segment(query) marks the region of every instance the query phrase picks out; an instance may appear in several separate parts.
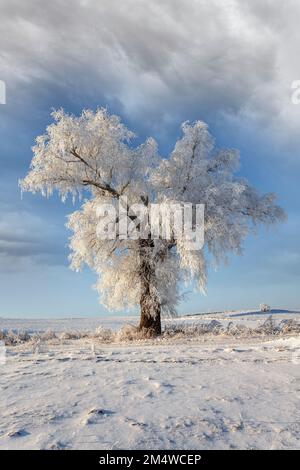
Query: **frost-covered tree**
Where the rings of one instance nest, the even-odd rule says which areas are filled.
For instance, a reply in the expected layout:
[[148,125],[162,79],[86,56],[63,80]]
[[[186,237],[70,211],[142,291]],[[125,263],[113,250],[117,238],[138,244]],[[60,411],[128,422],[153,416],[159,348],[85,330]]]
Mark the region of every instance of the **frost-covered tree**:
[[[105,109],[99,109],[95,112],[85,111],[78,117],[66,114],[62,109],[53,113],[54,122],[47,129],[45,134],[37,138],[30,172],[20,183],[23,191],[40,192],[48,197],[56,189],[63,200],[70,194],[75,198],[87,194],[80,209],[69,216],[68,226],[73,232],[70,242],[72,269],[79,270],[85,264],[97,272],[98,277],[97,288],[101,296],[101,302],[110,309],[119,309],[139,305],[141,310],[140,327],[150,334],[159,334],[161,330],[161,313],[173,314],[180,297],[178,286],[182,280],[197,281],[200,289],[204,291],[206,283],[207,259],[217,262],[224,260],[229,252],[241,253],[242,243],[249,231],[254,229],[258,223],[273,224],[285,218],[282,209],[275,204],[275,194],[261,195],[244,179],[233,176],[239,166],[239,153],[234,149],[215,149],[213,140],[204,122],[186,123],[182,125],[183,136],[176,143],[173,151],[167,159],[160,158],[155,140],[150,138],[140,146],[134,147],[132,141],[134,134],[125,127],[117,116],[109,115]],[[105,239],[97,237],[98,209],[100,204],[111,204],[116,206],[125,195],[127,199],[126,211],[132,204],[141,203],[147,208],[151,203],[167,202],[205,204],[205,244],[202,250],[190,250],[187,240],[183,237],[176,238],[171,235],[168,239],[148,237],[135,239],[123,239],[118,233],[118,219],[115,239]],[[130,214],[131,220],[135,223],[135,214]]]

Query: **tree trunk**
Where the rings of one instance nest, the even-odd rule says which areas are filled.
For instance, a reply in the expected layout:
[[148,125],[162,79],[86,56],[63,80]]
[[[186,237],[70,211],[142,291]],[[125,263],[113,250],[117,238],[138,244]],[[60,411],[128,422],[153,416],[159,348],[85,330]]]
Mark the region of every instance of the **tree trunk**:
[[153,240],[146,239],[139,240],[140,252],[140,268],[141,290],[140,306],[141,314],[139,328],[140,330],[144,330],[146,335],[150,337],[160,335],[161,333],[161,308],[160,301],[155,284],[155,268],[152,263],[151,254],[153,247]]
[[150,336],[156,336],[161,334],[161,308],[159,302],[153,302],[152,295],[144,293],[141,295],[140,306],[141,310],[141,314],[139,328],[141,330],[145,330],[145,333]]

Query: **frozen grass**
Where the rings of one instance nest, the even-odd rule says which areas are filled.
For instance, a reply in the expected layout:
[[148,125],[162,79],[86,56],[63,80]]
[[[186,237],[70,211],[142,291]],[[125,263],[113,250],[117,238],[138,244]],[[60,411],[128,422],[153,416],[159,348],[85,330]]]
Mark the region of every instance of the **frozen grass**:
[[[287,319],[275,322],[271,314],[268,318],[256,326],[252,327],[247,326],[243,323],[228,322],[227,326],[216,320],[212,320],[207,323],[196,322],[191,324],[181,323],[170,323],[165,325],[162,335],[155,340],[159,341],[166,340],[196,339],[205,335],[243,338],[248,337],[275,336],[282,336],[288,334],[296,334],[300,333],[300,323],[294,319]],[[98,327],[94,332],[72,331],[67,331],[59,333],[49,330],[45,332],[29,334],[27,331],[10,331],[0,330],[0,340],[3,340],[7,346],[14,346],[28,342],[36,345],[40,343],[57,342],[64,342],[72,340],[78,340],[83,338],[96,340],[102,343],[127,343],[139,341],[146,341],[154,338],[149,338],[146,331],[140,331],[135,325],[126,325],[116,331],[108,328]]]

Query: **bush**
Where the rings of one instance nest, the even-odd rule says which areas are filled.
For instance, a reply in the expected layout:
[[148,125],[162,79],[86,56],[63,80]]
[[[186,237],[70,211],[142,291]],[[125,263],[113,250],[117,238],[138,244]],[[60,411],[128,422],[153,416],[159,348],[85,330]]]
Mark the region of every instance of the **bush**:
[[263,303],[261,304],[260,305],[260,311],[263,312],[269,312],[271,309],[269,305]]
[[88,336],[87,333],[82,332],[78,331],[65,331],[60,334],[59,337],[60,340],[77,340],[85,337]]
[[31,337],[28,332],[21,332],[17,331],[17,332],[11,330],[7,332],[2,330],[1,332],[0,330],[0,340],[4,340],[6,346],[12,346],[29,341]]
[[104,328],[105,327],[101,326],[97,328],[94,334],[94,337],[99,340],[105,342],[111,342],[113,338],[114,334],[112,331],[112,330]]

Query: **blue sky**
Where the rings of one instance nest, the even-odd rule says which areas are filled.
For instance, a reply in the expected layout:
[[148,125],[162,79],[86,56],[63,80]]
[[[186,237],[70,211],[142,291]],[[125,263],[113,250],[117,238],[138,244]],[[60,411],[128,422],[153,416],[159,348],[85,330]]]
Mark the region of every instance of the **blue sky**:
[[151,135],[158,141],[161,155],[167,156],[180,132],[180,123],[185,120],[201,119],[207,122],[218,146],[237,147],[241,152],[241,173],[263,192],[276,192],[280,203],[288,214],[288,221],[270,231],[259,229],[257,236],[248,236],[242,257],[231,257],[228,266],[220,266],[217,272],[210,270],[206,297],[193,290],[193,286],[182,286],[189,296],[179,307],[179,312],[194,312],[220,309],[253,308],[263,301],[275,307],[299,308],[300,249],[299,182],[300,166],[299,153],[300,137],[299,128],[300,106],[291,102],[291,83],[300,78],[298,55],[300,7],[296,1],[287,1],[281,5],[270,2],[228,0],[223,2],[205,1],[163,1],[73,1],[71,9],[68,3],[56,0],[46,5],[33,0],[1,2],[1,23],[0,80],[6,81],[7,103],[0,106],[0,317],[57,317],[94,316],[106,314],[92,286],[97,278],[88,270],[76,274],[68,268],[68,234],[64,226],[67,215],[75,209],[71,201],[62,204],[57,197],[46,199],[38,195],[25,194],[22,200],[17,180],[26,174],[32,157],[31,148],[35,139],[51,121],[50,114],[52,108],[63,107],[69,112],[80,113],[81,109],[105,106],[113,113],[119,114],[125,122],[142,139]]

